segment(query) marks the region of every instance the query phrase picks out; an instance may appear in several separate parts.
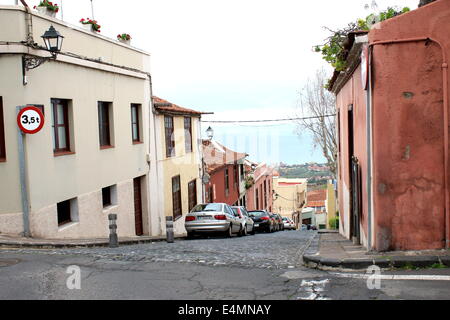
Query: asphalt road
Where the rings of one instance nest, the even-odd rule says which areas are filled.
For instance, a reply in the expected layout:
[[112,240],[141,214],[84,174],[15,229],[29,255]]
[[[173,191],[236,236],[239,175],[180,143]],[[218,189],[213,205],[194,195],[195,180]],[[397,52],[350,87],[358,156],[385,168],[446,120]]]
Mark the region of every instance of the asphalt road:
[[[235,299],[256,300],[315,300],[360,299],[375,300],[390,299],[450,299],[450,269],[407,270],[383,272],[382,275],[434,275],[447,276],[448,280],[421,280],[417,277],[412,280],[381,280],[379,289],[369,289],[363,273],[346,273],[331,271],[310,270],[302,266],[301,254],[315,232],[309,231],[286,231],[270,234],[258,234],[254,236],[226,238],[216,237],[207,239],[179,240],[172,244],[162,242],[116,248],[97,248],[54,250],[6,249],[0,250],[0,299],[141,299],[164,300],[231,300]],[[76,278],[78,269],[81,277]]]

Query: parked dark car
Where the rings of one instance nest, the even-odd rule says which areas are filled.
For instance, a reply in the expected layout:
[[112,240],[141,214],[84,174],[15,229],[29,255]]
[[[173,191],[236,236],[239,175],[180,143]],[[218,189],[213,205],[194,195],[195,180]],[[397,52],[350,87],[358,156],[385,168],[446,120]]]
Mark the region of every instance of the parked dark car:
[[284,224],[282,218],[279,214],[271,213],[270,214],[271,216],[274,221],[275,231],[280,231],[284,230]]
[[264,210],[260,210],[256,211],[249,211],[248,213],[250,217],[254,222],[254,226],[255,230],[259,231],[268,232],[274,232],[275,230],[274,220],[268,212]]

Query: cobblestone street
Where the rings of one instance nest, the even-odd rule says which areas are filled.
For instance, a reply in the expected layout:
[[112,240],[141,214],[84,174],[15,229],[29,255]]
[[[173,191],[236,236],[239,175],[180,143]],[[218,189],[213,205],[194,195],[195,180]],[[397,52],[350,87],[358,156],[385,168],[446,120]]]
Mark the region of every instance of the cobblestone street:
[[[0,299],[140,299],[163,300],[231,300],[235,299],[254,300],[318,300],[341,299],[448,299],[450,293],[447,281],[383,281],[381,288],[377,290],[369,290],[366,280],[358,275],[344,274],[304,268],[300,257],[316,233],[311,231],[287,231],[268,234],[258,234],[254,236],[226,238],[222,237],[202,238],[191,240],[178,240],[172,244],[163,242],[120,247],[115,249],[99,248],[38,250],[26,249],[0,249]],[[69,289],[67,284],[71,274],[68,270],[74,265],[80,269],[80,289]],[[436,275],[450,275],[449,269],[421,271]],[[408,274],[412,271],[390,271],[394,274]]]
[[28,253],[37,253],[55,255],[80,255],[97,259],[120,261],[163,262],[190,263],[212,266],[221,266],[272,269],[284,269],[297,267],[301,266],[301,255],[309,241],[315,233],[313,232],[288,231],[269,234],[262,233],[254,236],[226,238],[219,236],[201,237],[190,240],[177,240],[172,244],[161,242],[128,246],[122,246],[118,248],[102,248],[37,250],[24,249],[14,250],[6,250],[3,252]]

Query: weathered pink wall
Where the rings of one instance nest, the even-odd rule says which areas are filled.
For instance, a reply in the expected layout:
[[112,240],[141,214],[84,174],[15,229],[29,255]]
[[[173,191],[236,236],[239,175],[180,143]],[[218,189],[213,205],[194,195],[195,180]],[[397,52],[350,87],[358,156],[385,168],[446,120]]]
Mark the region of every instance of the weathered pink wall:
[[[446,143],[444,139],[444,98],[448,100],[449,84],[444,88],[443,71],[448,74],[448,69],[444,68],[445,57],[450,57],[450,0],[439,0],[427,6],[381,23],[369,32],[369,42],[373,47],[373,157],[374,249],[379,251],[394,250],[414,250],[444,248],[446,239],[450,238],[448,226],[450,222],[445,212],[445,186],[444,179]],[[365,93],[361,85],[359,68],[337,96],[337,106],[341,113],[341,141],[339,185],[339,200],[342,226],[347,227],[350,217],[347,191],[344,186],[350,185],[347,137],[347,112],[349,104],[353,104],[355,111],[355,155],[359,158],[362,169],[363,191],[362,234],[363,242],[367,241],[367,197],[366,178],[367,174]],[[410,41],[412,38],[429,38],[437,41]],[[349,235],[348,226],[342,233]],[[391,42],[388,44],[376,44],[381,41]],[[400,43],[392,43],[404,40],[408,41]]]
[[429,37],[443,44],[443,51],[437,43],[423,41],[374,45],[374,91],[373,106],[374,148],[374,202],[376,234],[375,244],[377,250],[413,250],[443,248],[445,244],[445,226],[444,141],[444,97],[442,68],[443,54],[450,55],[450,0],[441,0],[420,9],[382,23],[379,28],[370,32],[370,43],[411,38]]

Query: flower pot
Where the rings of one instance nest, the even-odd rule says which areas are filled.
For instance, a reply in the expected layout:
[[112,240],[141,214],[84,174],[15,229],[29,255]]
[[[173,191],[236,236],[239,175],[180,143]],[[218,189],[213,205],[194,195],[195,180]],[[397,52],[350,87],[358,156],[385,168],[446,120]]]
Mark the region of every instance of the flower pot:
[[49,16],[54,18],[55,16],[56,18],[56,12],[48,9],[47,7],[43,6],[35,8],[37,9],[37,10],[40,14]]
[[132,40],[127,40],[119,39],[119,42],[123,43],[127,45],[130,45],[131,41]]
[[83,29],[84,29],[91,32],[95,32],[92,27],[92,24],[82,24]]

